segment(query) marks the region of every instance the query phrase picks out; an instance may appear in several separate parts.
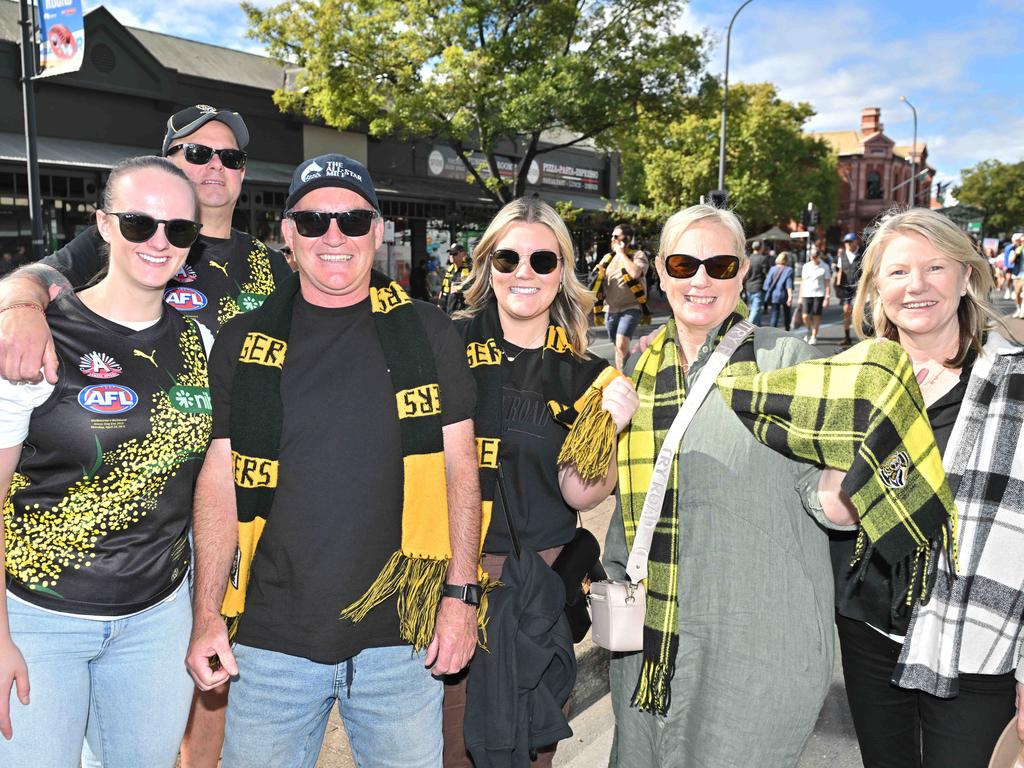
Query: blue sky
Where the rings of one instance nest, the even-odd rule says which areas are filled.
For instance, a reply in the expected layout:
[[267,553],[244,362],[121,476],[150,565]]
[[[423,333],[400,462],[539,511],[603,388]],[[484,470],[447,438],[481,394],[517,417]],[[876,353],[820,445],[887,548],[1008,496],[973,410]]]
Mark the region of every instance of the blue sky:
[[[733,29],[730,60],[730,83],[772,81],[786,100],[810,102],[818,114],[806,126],[812,130],[857,129],[862,107],[881,107],[885,132],[899,144],[912,143],[912,112],[898,98],[904,94],[918,110],[918,140],[928,143],[930,163],[937,169],[939,181],[957,178],[961,170],[989,157],[1012,163],[1024,159],[1024,2],[1020,0],[861,0],[855,3],[806,0],[755,0],[739,14]],[[245,36],[247,22],[236,0],[112,0],[103,3],[122,23],[259,53],[259,46]],[[680,29],[706,33],[713,44],[707,68],[713,73],[723,72],[725,33],[731,15],[743,0],[691,0],[679,22]],[[93,0],[83,0],[86,9],[102,4]],[[256,5],[269,6],[268,0],[257,0]]]

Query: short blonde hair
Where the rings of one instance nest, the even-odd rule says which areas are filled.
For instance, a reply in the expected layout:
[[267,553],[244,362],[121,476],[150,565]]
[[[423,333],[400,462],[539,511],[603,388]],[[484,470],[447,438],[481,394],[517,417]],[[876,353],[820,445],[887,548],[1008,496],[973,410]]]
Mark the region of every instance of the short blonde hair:
[[491,257],[495,244],[502,238],[509,227],[517,223],[543,224],[553,233],[558,243],[562,264],[560,287],[550,308],[551,322],[564,328],[574,355],[580,358],[586,357],[588,344],[587,333],[590,315],[595,299],[593,293],[575,275],[575,249],[567,227],[553,207],[536,198],[520,198],[505,205],[493,218],[473,251],[470,284],[465,291],[466,308],[456,316],[474,316],[482,312],[494,296],[491,280]]
[[788,265],[790,261],[791,253],[788,251],[783,251],[776,257],[775,262],[778,265]]
[[945,215],[922,207],[905,210],[894,209],[882,216],[864,252],[858,289],[853,311],[854,326],[861,337],[873,335],[899,342],[898,329],[885,314],[877,283],[884,251],[895,238],[904,235],[919,235],[943,255],[971,269],[966,294],[962,297],[957,310],[960,340],[957,352],[945,365],[956,368],[962,367],[970,352],[981,353],[984,332],[1002,320],[987,298],[994,285],[989,265],[967,234],[961,230]]
[[657,258],[663,263],[666,256],[670,254],[677,241],[688,228],[699,223],[716,224],[726,229],[732,237],[736,256],[740,258],[741,267],[747,260],[745,248],[746,242],[743,226],[738,217],[733,211],[704,204],[698,204],[678,211],[666,221],[661,234]]

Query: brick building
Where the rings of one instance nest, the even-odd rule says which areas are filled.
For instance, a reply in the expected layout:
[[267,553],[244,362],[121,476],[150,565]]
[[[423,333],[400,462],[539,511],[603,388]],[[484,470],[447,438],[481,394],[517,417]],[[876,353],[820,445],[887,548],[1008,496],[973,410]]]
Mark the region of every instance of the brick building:
[[[905,206],[909,205],[912,146],[896,146],[894,141],[885,135],[879,107],[869,107],[862,110],[859,130],[824,132],[814,134],[829,143],[838,157],[839,184],[837,221],[827,229],[828,242],[836,244],[845,232],[854,231],[860,233],[875,218],[893,205]],[[931,185],[936,171],[927,164],[928,151],[925,142],[919,139],[917,143],[916,168],[919,175],[917,179],[914,205],[929,208],[931,201]]]

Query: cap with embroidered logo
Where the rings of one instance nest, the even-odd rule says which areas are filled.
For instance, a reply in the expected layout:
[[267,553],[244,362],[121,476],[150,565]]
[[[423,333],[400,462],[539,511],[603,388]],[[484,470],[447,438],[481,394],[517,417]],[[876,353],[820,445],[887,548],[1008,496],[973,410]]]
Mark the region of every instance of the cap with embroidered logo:
[[304,161],[294,170],[285,209],[290,210],[308,193],[318,188],[331,187],[349,189],[362,197],[379,212],[380,207],[372,180],[366,168],[359,162],[341,154],[325,154]]

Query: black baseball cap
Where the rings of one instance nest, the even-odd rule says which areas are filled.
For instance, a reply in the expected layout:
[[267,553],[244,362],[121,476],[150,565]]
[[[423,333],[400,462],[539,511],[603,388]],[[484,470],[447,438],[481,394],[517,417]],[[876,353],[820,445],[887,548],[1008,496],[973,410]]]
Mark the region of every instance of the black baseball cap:
[[244,149],[249,142],[249,134],[246,126],[241,116],[236,112],[225,109],[218,109],[202,103],[182,110],[172,115],[167,122],[167,129],[161,153],[165,156],[175,140],[188,136],[197,130],[203,125],[213,120],[220,121],[229,127],[234,135],[239,149]]
[[448,253],[452,255],[462,252],[466,252],[466,248],[459,242],[455,242],[450,245],[448,249]]
[[324,154],[302,162],[294,171],[285,208],[290,211],[307,193],[319,188],[332,187],[348,189],[358,194],[366,200],[379,212],[380,208],[373,183],[367,169],[359,162],[341,154]]

